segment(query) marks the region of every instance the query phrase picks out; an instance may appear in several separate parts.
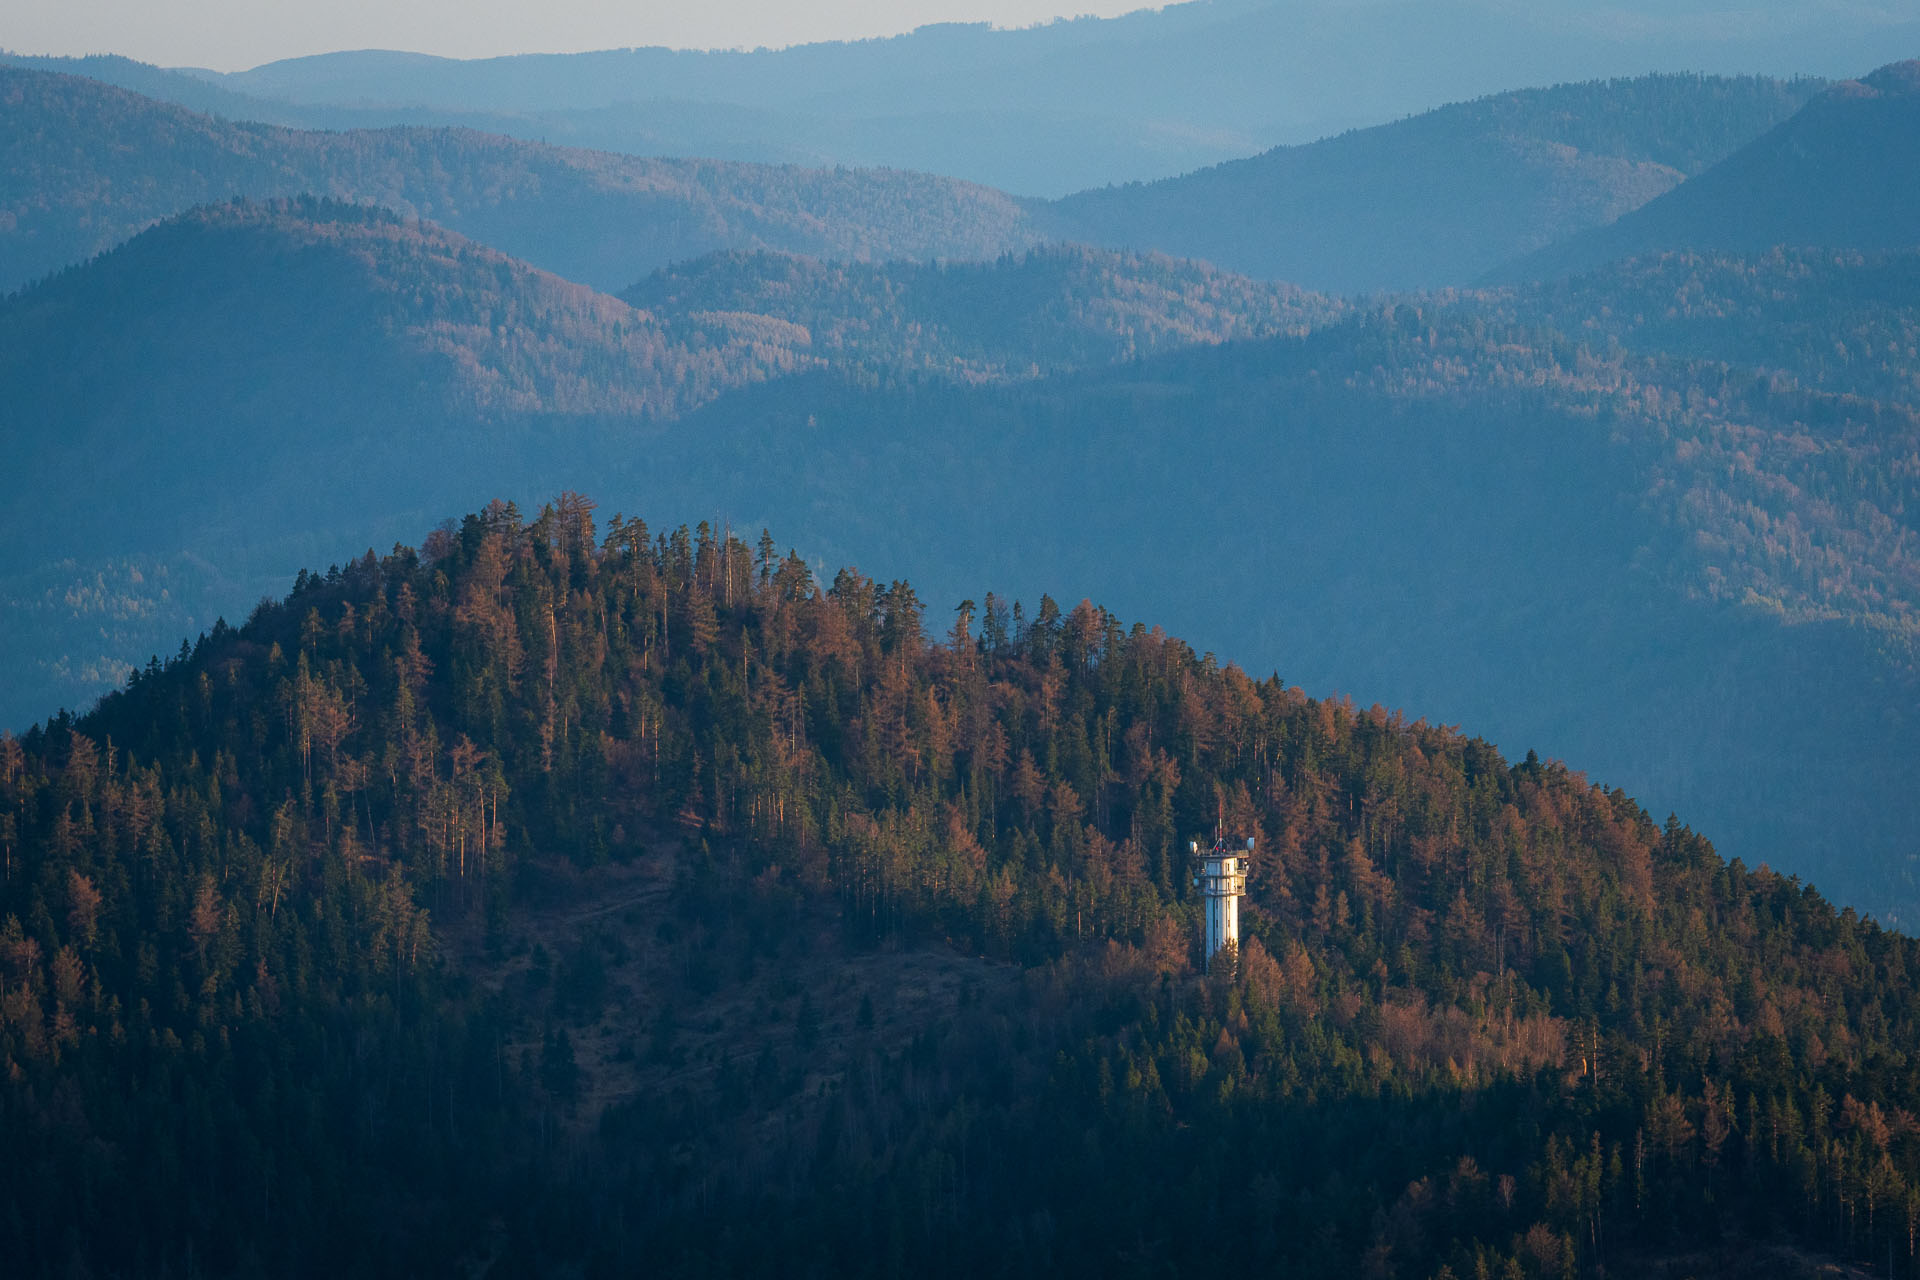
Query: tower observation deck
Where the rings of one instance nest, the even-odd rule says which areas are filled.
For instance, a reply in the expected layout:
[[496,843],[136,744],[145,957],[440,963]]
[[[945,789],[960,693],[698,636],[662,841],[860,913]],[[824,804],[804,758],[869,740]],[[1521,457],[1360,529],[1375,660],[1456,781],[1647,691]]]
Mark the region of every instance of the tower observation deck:
[[1202,943],[1204,959],[1209,972],[1217,954],[1231,946],[1237,957],[1240,932],[1240,900],[1244,895],[1254,839],[1246,839],[1243,847],[1238,844],[1230,845],[1218,835],[1212,848],[1204,852],[1197,841],[1190,843],[1190,850],[1198,863],[1192,883],[1201,890],[1204,908]]

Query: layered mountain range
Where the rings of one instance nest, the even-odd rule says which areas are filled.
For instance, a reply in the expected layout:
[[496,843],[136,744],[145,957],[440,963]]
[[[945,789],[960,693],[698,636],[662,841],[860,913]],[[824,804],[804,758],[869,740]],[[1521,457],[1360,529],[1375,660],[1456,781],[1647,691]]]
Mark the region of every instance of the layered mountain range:
[[895,171],[818,170],[698,160],[651,160],[551,147],[458,129],[399,128],[341,133],[297,130],[209,117],[87,79],[0,68],[0,267],[0,288],[13,288],[107,249],[154,221],[211,201],[310,195],[370,203],[440,223],[578,281],[612,291],[667,263],[724,247],[762,248],[860,258],[987,257],[1037,241],[1017,203],[1003,194],[960,181]]
[[[596,479],[647,505],[748,528],[782,525],[823,565],[913,555],[936,601],[986,575],[1010,595],[1031,594],[1042,570],[1130,609],[1170,608],[1195,617],[1195,638],[1308,683],[1479,725],[1502,742],[1576,759],[1655,804],[1687,811],[1726,841],[1904,919],[1915,726],[1901,712],[1915,681],[1914,398],[1912,256],[1672,258],[1526,292],[1357,307],[1164,259],[1053,250],[984,266],[838,266],[778,256],[725,255],[659,274],[617,301],[440,231],[348,205],[220,206],[177,221],[6,303],[10,430],[36,446],[6,495],[8,537],[24,551],[9,588],[25,663],[12,694],[23,719],[63,669],[75,694],[221,613],[239,614],[289,566],[404,537],[449,496],[476,488],[523,498]],[[106,525],[66,500],[79,487],[115,508]],[[1782,686],[1802,695],[1794,718],[1764,711]]]
[[[1182,1274],[1203,1269],[1432,1280],[1920,1273],[1920,986],[1920,293],[1920,70],[1898,63],[1857,81],[1661,75],[1504,93],[1154,181],[1040,199],[917,171],[638,157],[507,136],[738,136],[773,152],[820,125],[814,157],[932,155],[939,138],[1070,181],[1162,154],[1217,160],[1286,138],[1252,126],[1358,55],[1473,38],[1478,59],[1351,86],[1345,110],[1469,82],[1545,29],[1592,36],[1568,64],[1657,41],[1695,67],[1797,41],[1801,70],[1907,19],[1827,9],[1511,11],[1472,4],[1294,7],[1239,0],[1010,33],[950,28],[872,44],[703,56],[641,51],[472,63],[357,53],[221,76],[123,62],[0,66],[0,902],[0,1240],[12,1275]],[[1203,955],[1189,841],[1252,839],[1239,942]]]
[[1796,111],[1820,90],[1819,82],[1672,75],[1509,93],[1434,110],[1403,121],[1260,154],[1161,181],[1081,192],[1047,206],[1040,223],[1060,235],[1100,244],[1153,247],[1260,276],[1293,280],[1340,292],[1467,285],[1510,260],[1612,222],[1702,173]]
[[[792,530],[819,564],[913,554],[929,589],[954,595],[989,570],[1012,593],[1066,577],[1132,611],[1180,611],[1197,639],[1284,670],[1292,679],[1479,726],[1505,745],[1571,758],[1740,847],[1901,920],[1911,907],[1913,604],[1914,261],[1908,251],[1667,256],[1516,291],[1355,304],[1151,254],[1050,248],[982,261],[876,262],[956,208],[976,254],[1039,234],[1018,205],[913,175],[779,171],[792,215],[755,214],[828,257],[780,253],[721,218],[740,247],[661,269],[609,297],[428,223],[327,201],[221,204],[183,215],[4,303],[8,435],[20,443],[5,508],[18,559],[6,578],[15,724],[88,696],[222,614],[238,616],[293,568],[402,538],[472,490],[520,497],[609,482],[653,508]],[[1699,198],[1769,154],[1828,164],[1820,139],[1896,97],[1903,67],[1833,89],[1742,148],[1738,136],[1812,88],[1761,82],[1646,80],[1487,101],[1400,126],[1482,137],[1549,119],[1563,148],[1640,152],[1704,170],[1646,208]],[[457,167],[406,163],[418,150],[599,164],[637,184],[628,162],[437,131],[335,136],[227,125],[73,79],[17,71],[15,103],[65,102],[72,150],[14,135],[45,179],[24,189],[48,215],[106,179],[101,150],[78,145],[102,119],[144,122],[136,166],[185,153],[154,141],[179,128],[225,157],[303,147],[334,160],[369,148],[430,207],[473,189]],[[499,178],[471,208],[520,210],[555,264],[603,226],[547,183]],[[1844,221],[1851,188],[1786,177],[1798,205]],[[865,230],[804,212],[822,180],[862,205]],[[125,182],[127,219],[165,203],[145,179]],[[1757,712],[1779,686],[1807,694],[1785,721]],[[110,504],[120,518],[97,522],[73,492]],[[637,213],[626,248],[655,244]],[[1873,137],[1900,146],[1898,112]]]
[[1818,91],[1819,82],[1664,76],[1505,94],[1149,185],[1088,192],[1055,202],[1022,200],[972,184],[894,169],[820,170],[741,163],[649,160],[528,143],[466,130],[411,126],[328,133],[211,118],[82,77],[0,67],[0,111],[10,123],[0,197],[0,287],[14,287],[113,245],[149,222],[212,200],[319,195],[371,203],[435,221],[567,277],[610,292],[662,266],[717,249],[771,250],[854,261],[987,259],[1059,238],[1206,259],[1232,270],[1332,292],[1469,284],[1490,270],[1636,209],[1767,132]]
[[948,22],[889,39],[814,44],[779,50],[678,51],[652,48],[459,60],[377,49],[292,59],[231,74],[147,67],[121,59],[17,59],[30,65],[100,77],[201,111],[301,127],[345,129],[401,124],[466,126],[528,139],[630,153],[828,166],[883,166],[947,173],[1037,198],[1161,177],[1511,89],[1648,71],[1844,75],[1920,48],[1920,20],[1896,7],[1758,0],[1731,17],[1723,0],[1674,5],[1638,0],[1522,8],[1494,1],[1200,0],[1103,19],[1056,22],[1012,31]]

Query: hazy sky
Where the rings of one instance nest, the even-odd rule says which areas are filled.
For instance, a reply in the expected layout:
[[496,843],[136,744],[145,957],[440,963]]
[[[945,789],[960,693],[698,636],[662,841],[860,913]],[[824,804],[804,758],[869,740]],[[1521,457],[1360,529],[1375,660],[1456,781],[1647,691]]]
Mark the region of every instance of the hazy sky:
[[389,48],[465,57],[536,51],[560,52],[644,45],[702,48],[752,47],[899,33],[932,21],[985,21],[1017,27],[1069,14],[1113,15],[1149,6],[1138,0],[537,0],[8,0],[0,9],[0,47],[22,53],[76,54],[110,52],[164,65],[196,65],[234,71],[279,58],[343,49]]

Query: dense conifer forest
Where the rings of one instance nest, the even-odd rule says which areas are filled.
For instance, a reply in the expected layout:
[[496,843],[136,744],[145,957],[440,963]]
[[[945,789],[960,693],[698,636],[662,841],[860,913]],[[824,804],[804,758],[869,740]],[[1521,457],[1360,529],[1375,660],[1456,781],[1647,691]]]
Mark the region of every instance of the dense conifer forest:
[[[91,713],[0,742],[0,1224],[13,1274],[497,1273],[1165,1273],[1221,1264],[1307,1276],[1520,1277],[1799,1268],[1822,1256],[1913,1275],[1920,1205],[1915,942],[1833,907],[1800,881],[1722,858],[1696,833],[1555,762],[1509,760],[1462,731],[1304,693],[1087,604],[922,601],[908,582],[835,574],[710,528],[655,531],[569,492],[529,521],[503,503],[434,531],[421,546],[350,560],[143,670]],[[1236,965],[1198,973],[1183,848],[1216,826],[1259,840],[1245,944]]]

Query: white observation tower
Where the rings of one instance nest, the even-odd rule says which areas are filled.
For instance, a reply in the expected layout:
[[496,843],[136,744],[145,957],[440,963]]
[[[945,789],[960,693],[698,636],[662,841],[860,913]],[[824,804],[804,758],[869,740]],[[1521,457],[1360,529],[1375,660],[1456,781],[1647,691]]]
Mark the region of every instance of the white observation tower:
[[1253,838],[1245,839],[1244,848],[1228,845],[1223,837],[1217,835],[1213,847],[1203,853],[1197,840],[1189,846],[1199,865],[1192,883],[1201,890],[1205,909],[1202,939],[1204,960],[1209,971],[1216,955],[1230,947],[1237,958],[1240,932],[1240,900],[1244,895],[1251,853],[1255,843]]

